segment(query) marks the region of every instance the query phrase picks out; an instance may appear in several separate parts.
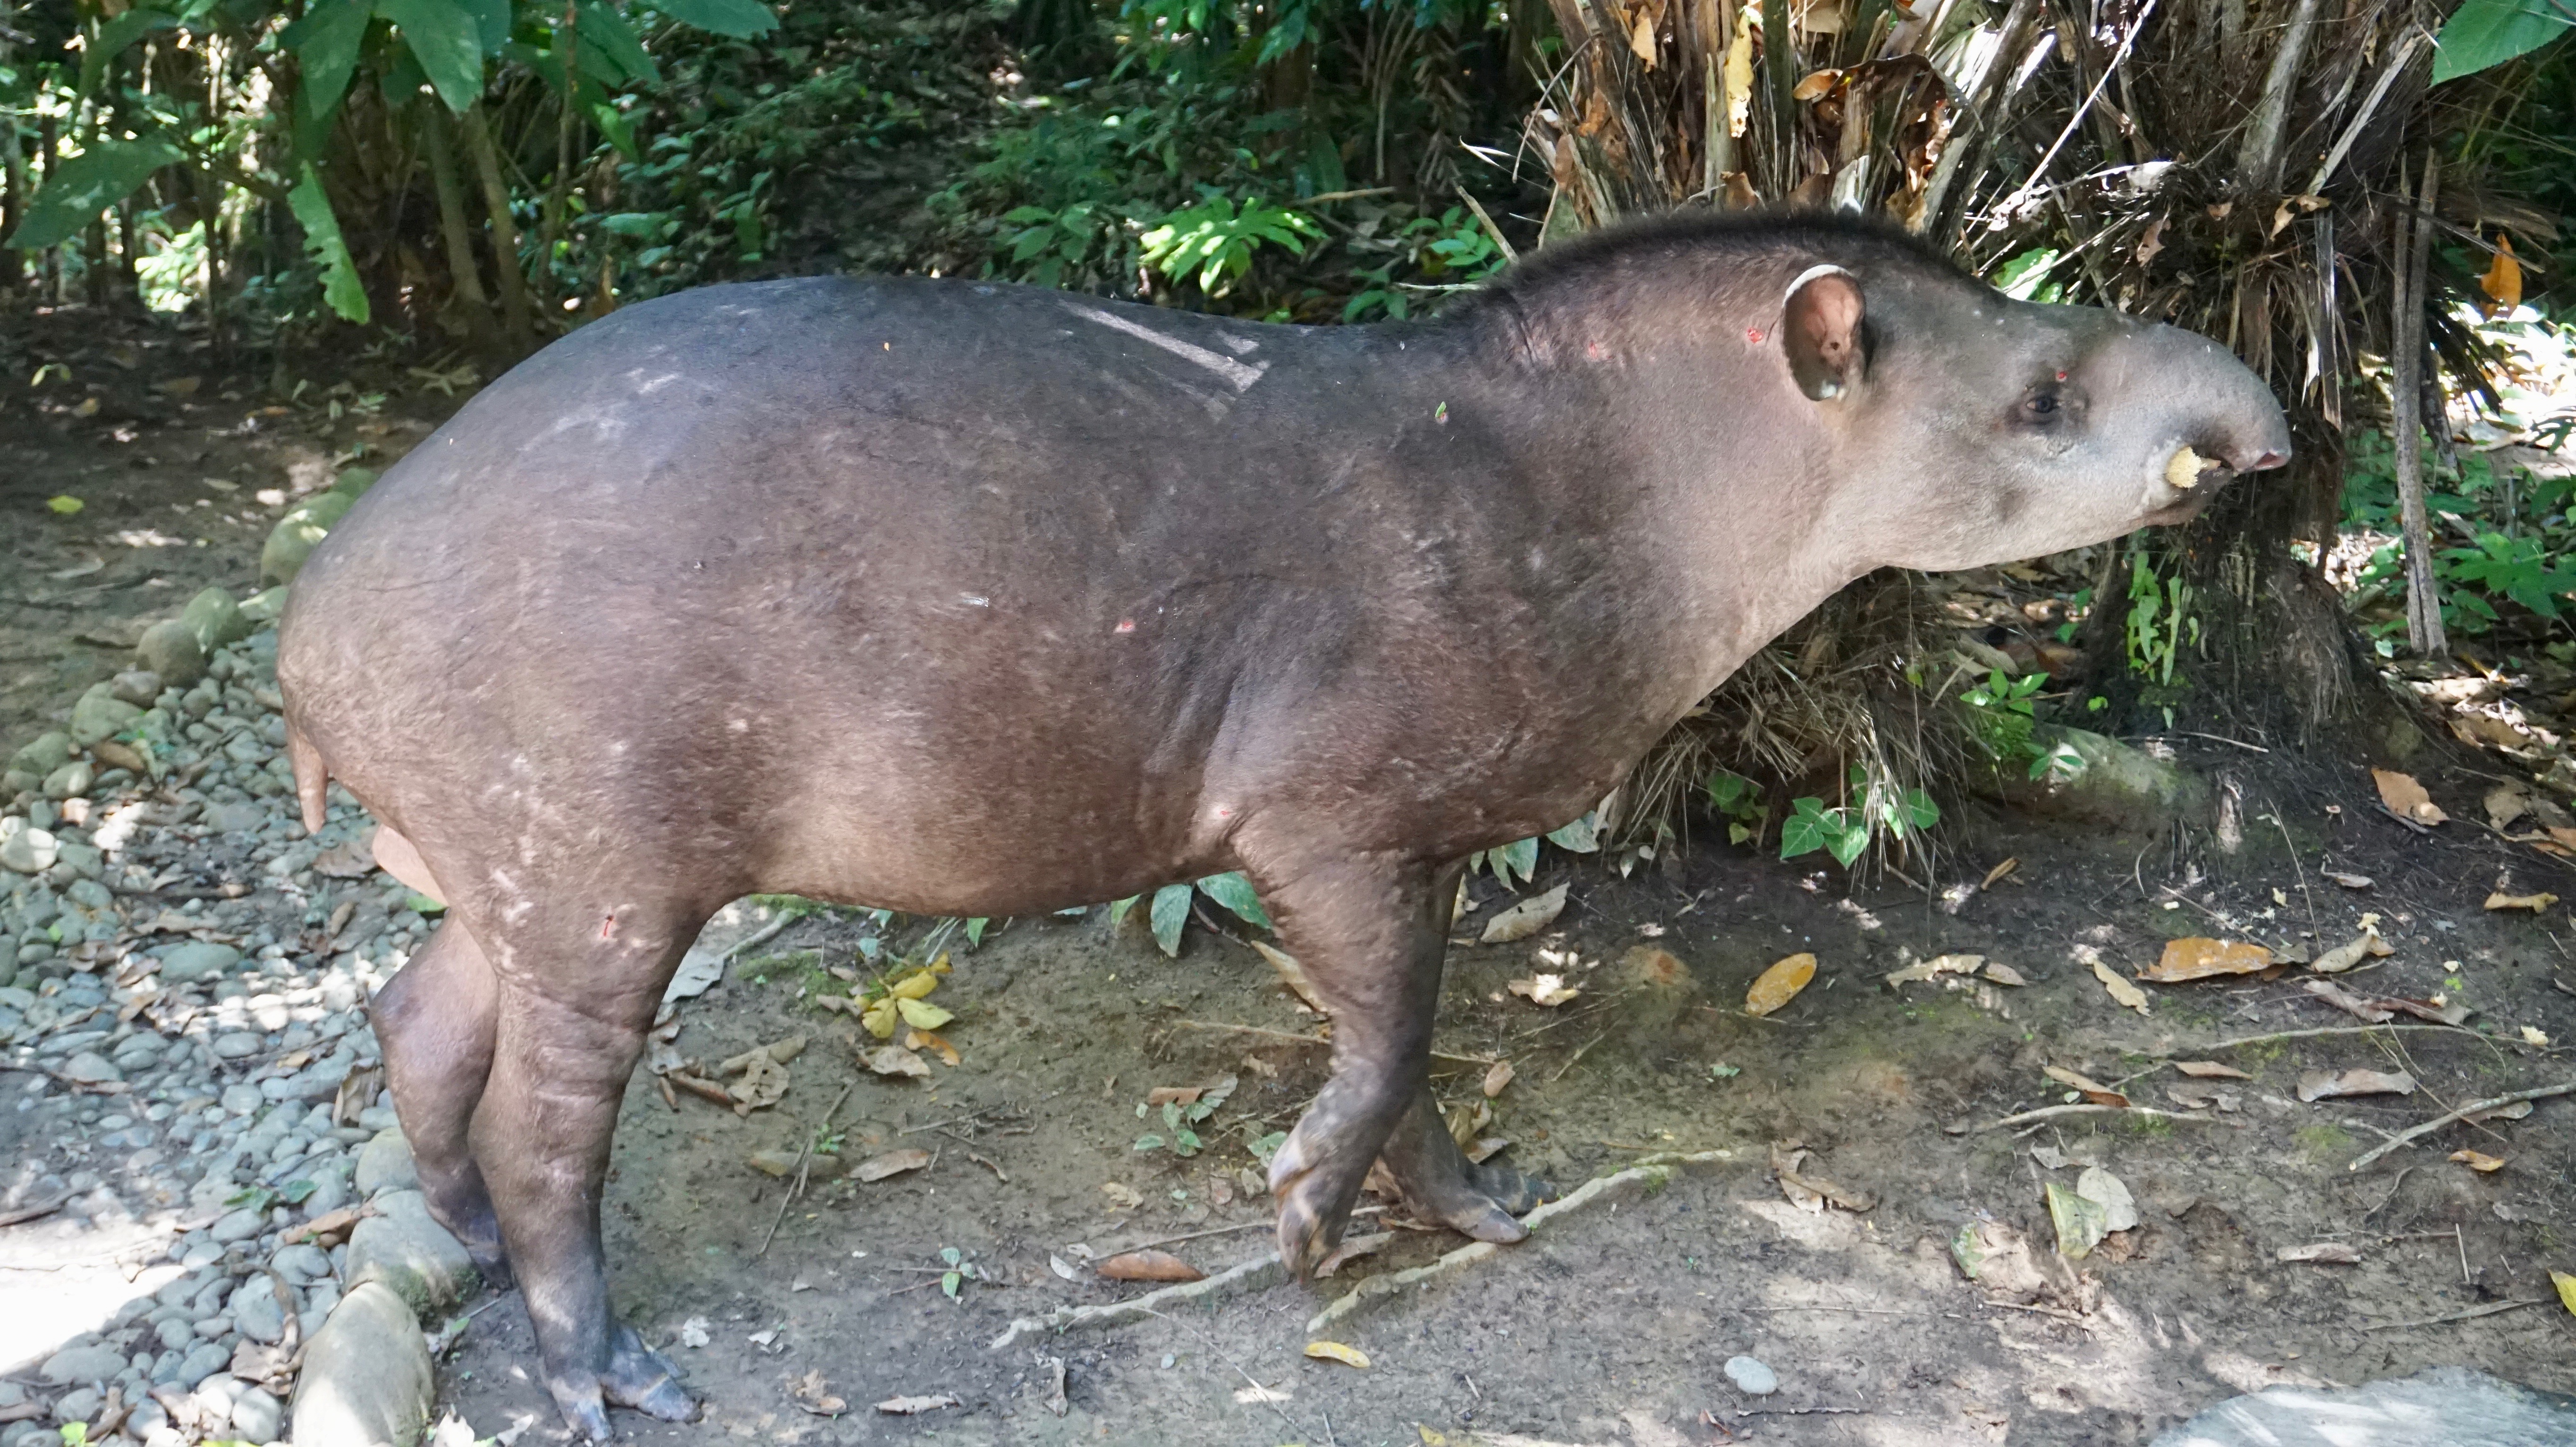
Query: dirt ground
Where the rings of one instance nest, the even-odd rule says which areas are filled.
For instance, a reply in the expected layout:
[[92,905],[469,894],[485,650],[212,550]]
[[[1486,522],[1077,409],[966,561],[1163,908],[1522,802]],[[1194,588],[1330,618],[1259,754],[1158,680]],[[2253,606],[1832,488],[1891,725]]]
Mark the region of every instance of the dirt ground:
[[[860,1069],[857,1024],[817,1006],[862,948],[916,950],[931,924],[834,911],[797,920],[678,1013],[677,1052],[708,1062],[802,1032],[785,1099],[747,1117],[640,1077],[626,1105],[604,1212],[619,1307],[708,1403],[699,1424],[616,1419],[639,1442],[1377,1444],[1520,1438],[1559,1443],[2140,1444],[2220,1398],[2278,1383],[2354,1383],[2455,1362],[2556,1391],[2576,1390],[2576,1321],[2554,1303],[2549,1268],[2576,1269],[2571,1100],[2543,1100],[2527,1118],[2448,1127],[2355,1173],[2362,1152],[2468,1101],[2575,1079],[2562,1040],[2576,1040],[2565,910],[2487,912],[2489,891],[2567,890],[2567,867],[2478,830],[2475,778],[2427,779],[2454,823],[2423,834],[2377,810],[2366,771],[2175,739],[2184,762],[2238,779],[2252,826],[2232,857],[2204,838],[2076,834],[1964,806],[1943,823],[1937,874],[1869,883],[1710,844],[1624,879],[1597,860],[1547,852],[1534,888],[1570,886],[1565,914],[1532,940],[1452,949],[1438,1041],[1443,1099],[1472,1106],[1497,1059],[1513,1066],[1480,1133],[1563,1191],[1660,1151],[1733,1153],[1645,1197],[1559,1219],[1525,1243],[1355,1313],[1330,1331],[1371,1361],[1365,1370],[1303,1356],[1308,1318],[1364,1278],[1429,1262],[1461,1239],[1405,1229],[1331,1281],[1263,1287],[1130,1325],[990,1347],[1014,1319],[1150,1290],[1091,1278],[1085,1263],[1153,1243],[1211,1272],[1269,1248],[1251,1141],[1290,1124],[1325,1076],[1318,1026],[1250,949],[1197,922],[1169,960],[1131,916],[1002,921],[936,991],[961,1063],[906,1082]],[[366,358],[278,403],[266,363],[220,368],[181,338],[58,313],[1,334],[0,736],[16,742],[119,663],[134,634],[209,581],[247,592],[268,521],[350,459],[396,455],[452,404],[400,363]],[[2116,1004],[2090,961],[2131,976],[2181,934],[2323,949],[2354,937],[2368,911],[2396,950],[2337,979],[2350,992],[2467,1003],[2471,1028],[2373,1032],[2302,990],[2303,971],[2149,987],[2147,1014]],[[1952,1260],[1961,1228],[1998,1222],[2047,1247],[2046,1183],[2071,1186],[2088,1163],[2124,1181],[2140,1219],[2078,1263],[2084,1282],[1999,1305]],[[441,1365],[441,1395],[477,1435],[561,1441],[516,1296],[479,1298]],[[1193,1158],[1135,1147],[1149,1090],[1239,1078]],[[2053,1066],[2191,1120],[2081,1113],[1994,1126],[2072,1095]],[[1774,1145],[1793,1140],[1859,1210],[1801,1208],[1773,1175]],[[1768,1019],[1742,1012],[1753,976],[1802,950],[1821,962],[1813,984]],[[1908,962],[1966,952],[2009,967],[2028,983],[1884,981]],[[2304,1072],[2402,1069],[2415,1092],[2300,1101]],[[823,1143],[801,1198],[750,1159]],[[1747,1397],[1722,1370],[1738,1354],[1776,1370],[1776,1394]],[[1506,989],[1542,970],[1582,991],[1550,1009]],[[917,1147],[930,1164],[862,1184],[846,1168]],[[1508,899],[1489,877],[1455,933],[1467,941]],[[956,1404],[898,1417],[874,1403],[945,1395]],[[2172,1064],[2206,1059],[2249,1078],[2191,1079]],[[2504,1159],[2492,1175],[2444,1159],[2464,1147]],[[2315,1245],[2349,1247],[2353,1262],[2280,1260]]]

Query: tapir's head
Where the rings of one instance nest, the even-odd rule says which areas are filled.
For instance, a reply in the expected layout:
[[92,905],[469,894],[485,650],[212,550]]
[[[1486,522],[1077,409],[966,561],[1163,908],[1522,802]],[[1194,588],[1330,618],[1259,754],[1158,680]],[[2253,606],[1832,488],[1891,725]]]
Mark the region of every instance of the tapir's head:
[[2292,447],[2283,411],[2262,381],[2227,351],[2202,336],[2102,309],[2017,302],[1942,265],[1875,239],[1847,264],[1818,261],[1789,276],[1768,343],[1788,405],[1809,407],[1833,491],[1828,515],[1879,564],[1946,570],[2028,557],[2106,540],[2141,526],[2187,520],[2233,477],[2284,465]]

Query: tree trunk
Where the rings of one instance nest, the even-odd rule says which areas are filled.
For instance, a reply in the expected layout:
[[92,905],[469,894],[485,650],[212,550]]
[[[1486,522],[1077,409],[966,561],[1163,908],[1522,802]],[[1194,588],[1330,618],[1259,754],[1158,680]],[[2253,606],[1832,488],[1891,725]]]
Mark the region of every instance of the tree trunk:
[[441,234],[450,272],[450,285],[457,305],[463,313],[476,350],[488,357],[498,357],[501,347],[472,246],[463,193],[448,132],[449,122],[444,107],[425,103],[420,107],[423,148],[430,166],[438,207]]
[[458,118],[485,199],[501,296],[507,340],[511,348],[521,356],[535,348],[525,277],[520,268],[518,235],[510,208],[508,191],[480,100]]
[[555,168],[542,212],[536,258],[536,297],[539,305],[551,311],[558,295],[553,260],[570,185],[573,142],[578,124],[576,107],[578,46],[577,11],[574,0],[566,0],[559,33],[565,82],[557,124]]
[[2397,258],[2397,301],[2392,316],[2392,437],[2406,565],[2409,645],[2418,656],[2443,657],[2448,651],[2433,563],[2419,436],[2423,429],[2424,316],[2433,209],[2439,187],[2439,154],[2428,151],[2412,211],[2399,210],[2394,224]]
[[[23,219],[27,194],[26,171],[20,135],[13,117],[0,112],[0,239],[4,239]],[[17,249],[0,247],[0,290],[15,291],[23,285],[25,275],[22,255]]]

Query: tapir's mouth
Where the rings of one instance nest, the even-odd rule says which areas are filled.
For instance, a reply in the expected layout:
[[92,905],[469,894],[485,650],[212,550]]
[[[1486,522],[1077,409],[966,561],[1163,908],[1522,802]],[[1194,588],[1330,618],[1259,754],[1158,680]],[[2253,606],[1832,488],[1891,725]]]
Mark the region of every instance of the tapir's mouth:
[[2142,525],[2168,525],[2186,522],[2198,516],[2208,506],[2214,494],[2237,476],[2235,471],[2219,459],[2202,454],[2189,444],[2177,448],[2165,461],[2158,482],[2149,488],[2151,499],[2163,503],[2150,508],[2141,518]]

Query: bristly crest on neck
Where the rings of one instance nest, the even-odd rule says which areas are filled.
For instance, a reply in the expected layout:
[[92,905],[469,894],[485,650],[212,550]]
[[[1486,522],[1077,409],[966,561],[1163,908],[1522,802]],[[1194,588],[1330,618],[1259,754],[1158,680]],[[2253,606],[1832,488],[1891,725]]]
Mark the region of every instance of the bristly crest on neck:
[[1885,222],[1830,211],[1715,212],[1691,209],[1615,225],[1549,246],[1459,299],[1442,317],[1442,324],[1501,343],[1504,352],[1527,364],[1568,363],[1606,346],[1621,347],[1647,329],[1669,337],[1676,325],[1689,325],[1675,308],[1700,312],[1712,326],[1758,317],[1765,327],[1779,306],[1781,281],[1824,261],[1866,272],[1879,262],[1919,269],[1972,285],[1983,285],[1928,242]]

